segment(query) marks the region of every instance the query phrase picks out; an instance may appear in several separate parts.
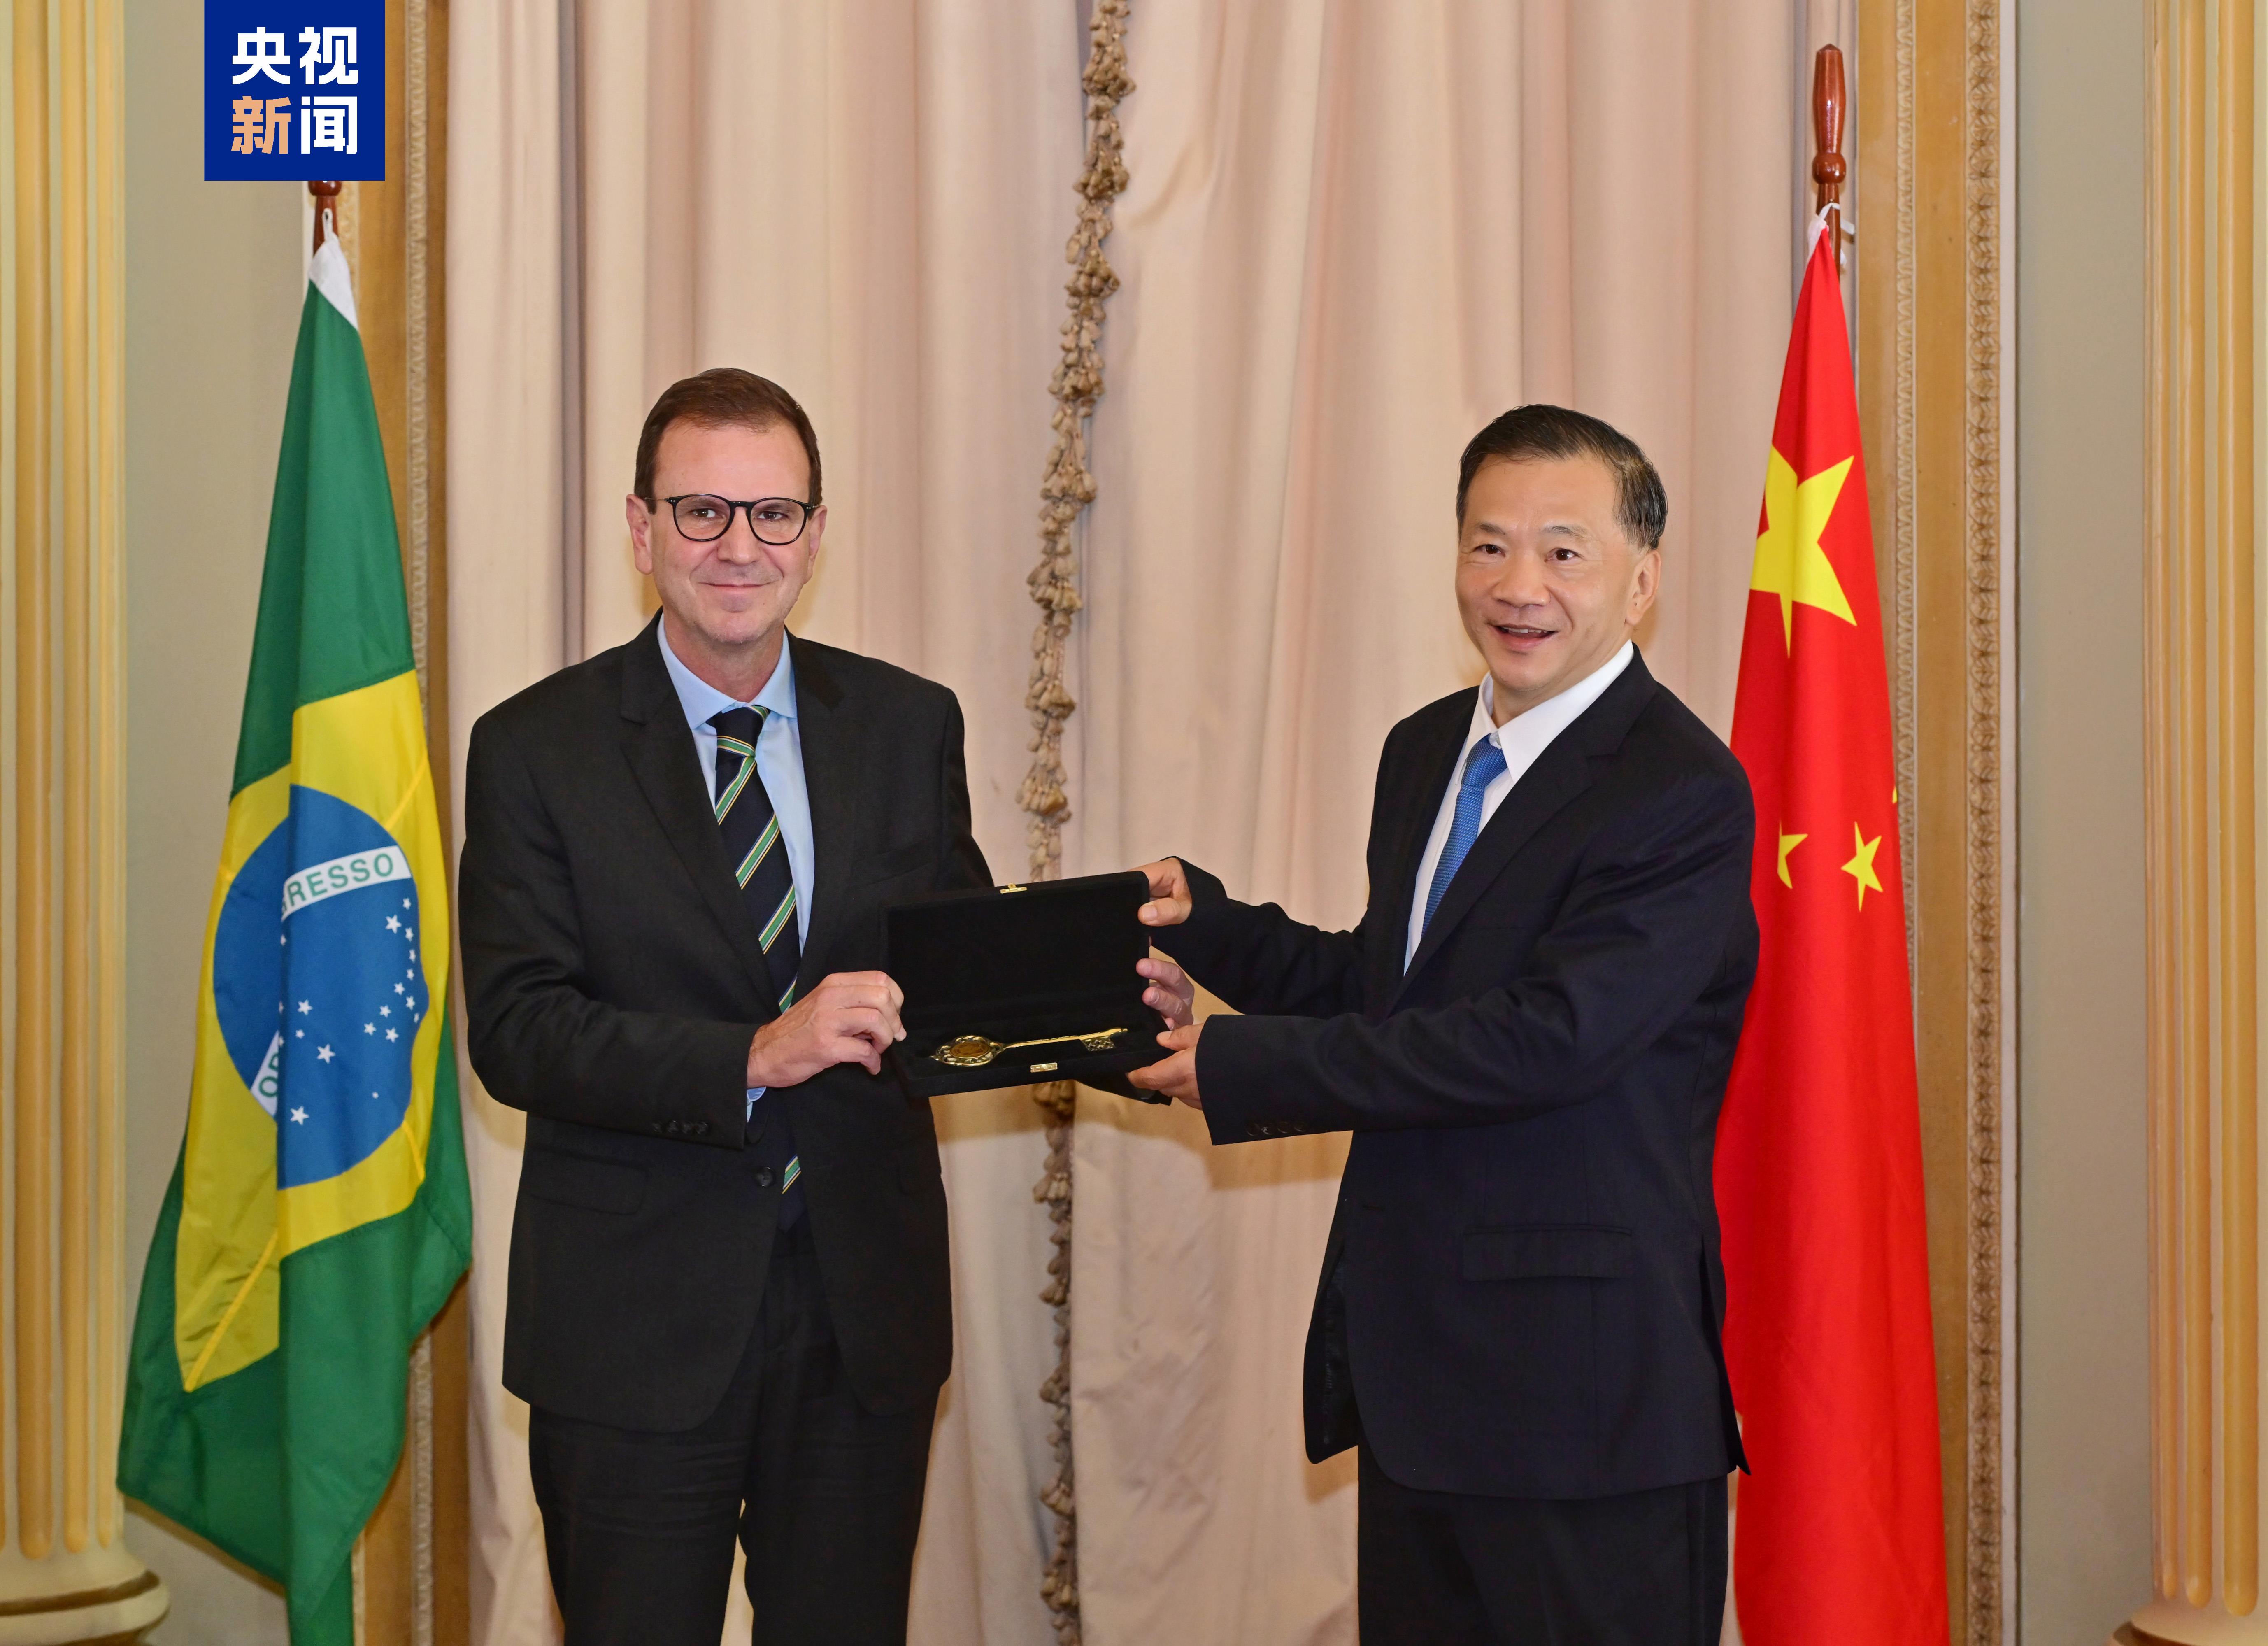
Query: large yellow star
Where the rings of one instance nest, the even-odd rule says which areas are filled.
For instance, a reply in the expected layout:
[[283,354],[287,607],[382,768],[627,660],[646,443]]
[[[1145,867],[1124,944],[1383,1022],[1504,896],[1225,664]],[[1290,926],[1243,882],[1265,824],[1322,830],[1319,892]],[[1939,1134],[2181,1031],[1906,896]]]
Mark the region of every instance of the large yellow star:
[[1831,563],[1820,545],[1820,537],[1830,518],[1853,460],[1848,459],[1802,480],[1776,447],[1770,454],[1765,495],[1766,528],[1757,541],[1750,589],[1778,594],[1782,608],[1785,641],[1792,653],[1793,608],[1796,602],[1810,604],[1855,624],[1855,619]]
[[1842,872],[1852,875],[1856,883],[1858,907],[1863,911],[1865,893],[1870,889],[1879,893],[1884,889],[1874,871],[1874,861],[1883,837],[1878,836],[1872,841],[1865,839],[1861,829],[1854,823],[1854,857],[1842,867]]
[[1789,857],[1793,848],[1808,838],[1808,834],[1801,833],[1793,834],[1780,832],[1778,837],[1778,875],[1783,885],[1793,888],[1793,882],[1789,866]]

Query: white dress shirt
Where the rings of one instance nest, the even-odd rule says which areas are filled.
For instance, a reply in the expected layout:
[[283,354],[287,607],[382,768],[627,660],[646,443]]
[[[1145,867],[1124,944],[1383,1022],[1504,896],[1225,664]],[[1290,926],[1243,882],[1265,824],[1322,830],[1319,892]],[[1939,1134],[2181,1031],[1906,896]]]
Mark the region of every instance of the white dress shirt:
[[1429,891],[1450,833],[1467,762],[1475,746],[1484,739],[1494,739],[1505,758],[1506,767],[1484,791],[1479,826],[1484,830],[1506,796],[1558,734],[1589,708],[1625,669],[1635,654],[1634,643],[1627,641],[1606,663],[1575,684],[1497,727],[1493,712],[1493,678],[1484,675],[1476,695],[1472,720],[1453,769],[1417,873],[1405,948],[1405,971],[1416,953],[1424,933]]
[[[666,620],[658,628],[663,660],[690,727],[708,795],[715,794],[718,734],[710,719],[735,706],[763,710],[756,749],[756,771],[777,819],[795,892],[799,944],[807,938],[812,901],[814,849],[808,794],[798,732],[792,641],[784,635],[780,660],[761,691],[743,704],[699,679],[674,653]],[[749,1111],[765,1089],[753,1087],[747,1093]]]

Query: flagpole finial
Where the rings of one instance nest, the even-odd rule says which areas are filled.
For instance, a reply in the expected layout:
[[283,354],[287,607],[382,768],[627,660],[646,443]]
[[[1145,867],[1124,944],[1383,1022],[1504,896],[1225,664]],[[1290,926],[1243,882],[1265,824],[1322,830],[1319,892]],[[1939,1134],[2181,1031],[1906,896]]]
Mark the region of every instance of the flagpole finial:
[[311,253],[320,249],[328,233],[335,233],[335,211],[336,200],[342,186],[338,181],[310,181],[306,186],[314,201],[313,226]]
[[1849,168],[1843,151],[1847,100],[1843,54],[1837,47],[1830,44],[1821,47],[1815,55],[1812,103],[1816,147],[1810,172],[1816,191],[1816,209],[1822,213],[1831,213],[1827,223],[1838,269],[1842,253],[1842,196]]

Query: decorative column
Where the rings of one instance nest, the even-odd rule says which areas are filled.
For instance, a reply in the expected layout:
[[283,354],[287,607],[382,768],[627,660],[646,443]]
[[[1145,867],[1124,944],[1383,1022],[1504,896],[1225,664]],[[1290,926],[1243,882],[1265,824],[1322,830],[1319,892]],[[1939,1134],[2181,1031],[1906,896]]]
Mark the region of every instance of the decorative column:
[[113,1484],[122,1386],[122,841],[120,708],[120,22],[116,0],[16,0],[9,38],[11,287],[0,308],[0,345],[11,421],[0,454],[0,533],[4,533],[0,789],[0,1148],[7,1211],[0,1222],[0,1644],[136,1642],[166,1613],[166,1590],[122,1544],[122,1503]]
[[2262,1611],[2257,947],[2258,612],[2256,591],[2254,18],[2250,0],[2154,0],[2150,74],[2148,520],[2146,631],[2151,1340],[2154,1598],[2121,1635],[2141,1642],[2268,1642],[2268,1612]]

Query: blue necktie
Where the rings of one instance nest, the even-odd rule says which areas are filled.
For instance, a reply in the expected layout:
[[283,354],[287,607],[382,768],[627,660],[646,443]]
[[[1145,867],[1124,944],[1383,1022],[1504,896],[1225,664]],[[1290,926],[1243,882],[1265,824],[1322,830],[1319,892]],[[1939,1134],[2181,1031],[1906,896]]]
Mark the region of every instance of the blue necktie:
[[1508,769],[1506,760],[1496,739],[1491,737],[1476,743],[1469,756],[1457,797],[1451,828],[1428,893],[1424,930],[1429,928],[1447,890],[1479,834],[1484,796],[1488,786]]
[[[783,1014],[793,1004],[800,955],[796,894],[775,809],[757,772],[756,747],[768,711],[737,706],[711,717],[718,734],[714,807],[728,853],[764,950],[770,982]],[[784,1116],[768,1125],[760,1147],[762,1165],[778,1174],[784,1189],[777,1218],[781,1229],[792,1227],[803,1212],[804,1198],[799,1182],[802,1168]]]

